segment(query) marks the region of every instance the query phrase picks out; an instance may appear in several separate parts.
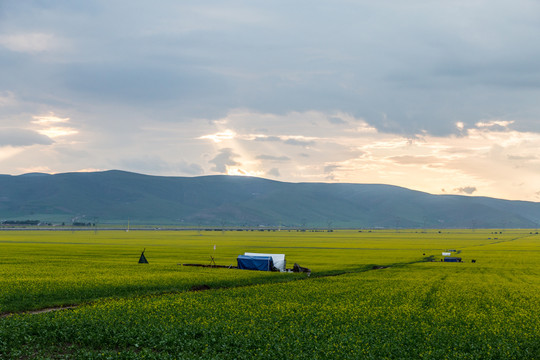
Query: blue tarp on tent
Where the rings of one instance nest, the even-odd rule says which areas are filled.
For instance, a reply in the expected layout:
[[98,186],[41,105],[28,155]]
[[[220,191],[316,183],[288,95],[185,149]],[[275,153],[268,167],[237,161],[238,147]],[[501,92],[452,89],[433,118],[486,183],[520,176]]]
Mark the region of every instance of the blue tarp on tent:
[[267,271],[271,271],[273,267],[273,261],[271,256],[255,256],[239,255],[237,259],[238,267],[239,269],[254,270]]
[[444,260],[444,262],[461,262],[461,258],[457,257],[445,257]]

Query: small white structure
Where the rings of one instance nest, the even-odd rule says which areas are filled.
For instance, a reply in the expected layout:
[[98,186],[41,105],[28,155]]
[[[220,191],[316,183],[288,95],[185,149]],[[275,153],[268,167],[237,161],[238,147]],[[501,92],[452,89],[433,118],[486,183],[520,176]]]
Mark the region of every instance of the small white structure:
[[286,265],[285,254],[273,254],[257,253],[253,253],[247,252],[243,255],[250,256],[267,256],[272,257],[273,264],[275,268],[282,272],[286,271]]
[[442,252],[442,256],[451,256],[451,252]]

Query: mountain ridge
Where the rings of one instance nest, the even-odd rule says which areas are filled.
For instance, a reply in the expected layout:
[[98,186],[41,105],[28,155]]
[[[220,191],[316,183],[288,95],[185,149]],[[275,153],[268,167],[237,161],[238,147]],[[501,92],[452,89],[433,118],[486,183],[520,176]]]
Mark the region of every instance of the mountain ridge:
[[324,183],[293,183],[254,177],[219,175],[187,177],[147,175],[118,170],[110,170],[99,172],[78,172],[51,174],[0,175],[0,219],[35,219],[68,223],[79,220],[107,223],[121,223],[128,220],[142,224],[169,224],[191,226],[209,225],[214,226],[258,226],[379,228],[535,228],[540,220],[540,203],[517,200],[507,200],[483,197],[452,195],[435,195],[398,186],[382,184]]

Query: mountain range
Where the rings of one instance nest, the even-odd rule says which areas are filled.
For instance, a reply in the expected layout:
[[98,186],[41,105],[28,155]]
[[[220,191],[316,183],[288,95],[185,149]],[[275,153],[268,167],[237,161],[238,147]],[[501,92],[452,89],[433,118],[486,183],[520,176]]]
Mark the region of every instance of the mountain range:
[[0,220],[36,220],[69,224],[74,222],[125,223],[129,221],[135,224],[165,224],[183,226],[244,227],[276,226],[300,228],[536,228],[540,220],[540,202],[513,201],[484,197],[449,195],[435,195],[390,185],[337,183],[290,183],[252,177],[218,175],[195,177],[175,177],[153,176],[114,170],[101,172],[48,174],[34,173],[15,176],[0,174]]

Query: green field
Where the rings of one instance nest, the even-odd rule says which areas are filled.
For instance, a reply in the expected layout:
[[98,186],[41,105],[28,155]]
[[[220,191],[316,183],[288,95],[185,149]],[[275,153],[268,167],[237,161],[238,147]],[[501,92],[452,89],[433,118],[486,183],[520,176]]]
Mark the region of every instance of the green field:
[[[271,232],[243,232],[75,231],[0,231],[0,312],[13,314],[0,318],[0,358],[237,359],[245,358],[322,359],[538,359],[540,348],[540,237],[535,231],[515,230],[438,231],[400,231]],[[246,251],[286,253],[289,267],[296,263],[312,269],[312,275],[182,267],[177,263],[209,263],[211,255],[222,265],[235,264],[236,256]],[[464,263],[441,263],[441,251],[456,248]],[[26,311],[79,303],[75,309],[33,314]],[[143,248],[150,264],[144,265],[136,263]],[[189,291],[193,286],[210,286],[210,291]]]

